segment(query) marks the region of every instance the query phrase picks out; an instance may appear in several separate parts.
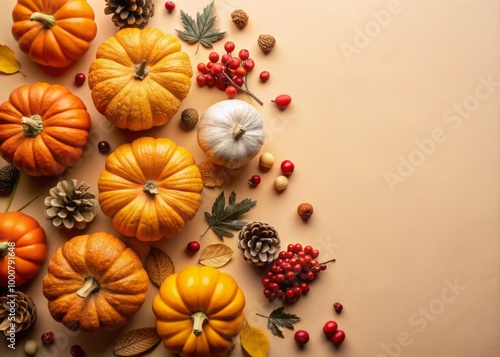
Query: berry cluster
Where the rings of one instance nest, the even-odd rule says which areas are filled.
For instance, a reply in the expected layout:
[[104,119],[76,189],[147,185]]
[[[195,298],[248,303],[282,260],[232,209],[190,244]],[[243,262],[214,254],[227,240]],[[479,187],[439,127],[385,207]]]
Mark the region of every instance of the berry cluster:
[[[260,104],[263,104],[261,100],[256,97],[248,89],[246,81],[248,74],[255,68],[255,62],[250,56],[249,50],[241,49],[236,56],[232,55],[236,45],[231,41],[227,41],[224,45],[225,53],[220,56],[217,52],[211,52],[208,57],[209,61],[206,63],[198,63],[197,68],[200,73],[196,78],[197,84],[201,87],[205,86],[212,87],[217,87],[220,91],[225,91],[227,96],[231,99],[235,97],[239,90],[248,94]],[[268,78],[266,74],[265,78],[266,82]]]
[[286,251],[280,251],[277,261],[273,262],[262,281],[264,288],[264,296],[272,301],[277,298],[287,303],[292,304],[298,301],[301,295],[305,294],[310,291],[309,283],[314,280],[319,273],[327,268],[327,263],[335,261],[331,260],[320,264],[316,259],[319,255],[319,251],[308,245],[303,248],[301,244],[289,244]]

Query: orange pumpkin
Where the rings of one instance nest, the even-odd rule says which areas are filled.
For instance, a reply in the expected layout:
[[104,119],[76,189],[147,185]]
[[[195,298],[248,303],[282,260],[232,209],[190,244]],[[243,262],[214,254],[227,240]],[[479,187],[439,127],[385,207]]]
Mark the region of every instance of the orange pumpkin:
[[90,5],[84,0],[18,0],[12,12],[13,21],[12,34],[17,41],[21,50],[29,55],[32,60],[42,65],[57,68],[65,68],[83,56],[89,48],[91,41],[96,37],[97,27],[94,21],[94,12]]
[[0,286],[6,286],[10,285],[19,286],[23,284],[35,276],[39,271],[46,258],[48,250],[45,231],[39,224],[37,220],[30,216],[20,212],[8,212],[0,214]]
[[77,236],[68,241],[54,253],[50,260],[47,268],[48,272],[43,281],[43,294],[48,300],[48,309],[54,319],[62,323],[70,330],[79,330],[90,333],[114,330],[123,326],[133,314],[137,312],[145,300],[149,282],[149,278],[137,254],[117,237],[105,232],[97,232],[92,234]]
[[68,167],[76,163],[82,155],[87,142],[91,123],[91,119],[84,103],[63,86],[40,82],[31,86],[25,85],[19,87],[12,92],[8,100],[0,105],[0,155],[7,161],[26,174],[33,176],[54,176],[60,174]]
[[203,186],[200,172],[190,152],[169,139],[161,138],[141,137],[130,143],[124,144],[117,148],[106,160],[105,169],[98,180],[99,200],[101,209],[105,215],[112,217],[112,224],[118,232],[128,237],[135,237],[142,241],[154,241],[166,237],[172,237],[180,233],[188,221],[194,217],[201,203],[201,193]]

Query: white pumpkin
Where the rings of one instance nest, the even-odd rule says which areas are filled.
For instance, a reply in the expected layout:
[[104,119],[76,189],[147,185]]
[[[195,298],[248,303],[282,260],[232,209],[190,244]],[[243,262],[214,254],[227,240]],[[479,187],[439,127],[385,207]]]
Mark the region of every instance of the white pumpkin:
[[257,155],[263,146],[265,136],[264,132],[263,123],[259,112],[251,105],[241,100],[233,99],[218,102],[209,107],[202,115],[199,122],[197,130],[197,140],[202,150],[212,162],[227,168],[234,169],[239,168],[245,165]]

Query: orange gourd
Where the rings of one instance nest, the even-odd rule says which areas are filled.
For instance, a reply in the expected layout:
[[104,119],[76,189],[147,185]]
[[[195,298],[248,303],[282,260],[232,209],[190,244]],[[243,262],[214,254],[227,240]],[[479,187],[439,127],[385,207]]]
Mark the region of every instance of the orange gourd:
[[166,237],[173,237],[180,233],[185,226],[196,214],[201,203],[201,193],[203,186],[201,175],[192,155],[186,148],[179,146],[172,140],[165,138],[140,137],[131,143],[123,144],[107,157],[105,168],[98,180],[99,201],[102,212],[112,218],[112,224],[117,231],[127,237],[135,237],[142,241],[154,241]]
[[117,237],[105,232],[97,232],[89,235],[83,235],[72,238],[56,251],[49,261],[47,268],[48,272],[43,281],[43,294],[48,300],[48,309],[53,318],[71,330],[79,330],[90,333],[115,330],[123,326],[133,314],[137,312],[145,300],[149,281],[148,276],[137,254]]
[[0,214],[0,286],[19,286],[25,283],[34,277],[40,270],[46,258],[48,250],[45,231],[39,224],[37,220],[30,216],[20,212],[7,212]]
[[0,105],[0,155],[7,161],[26,174],[33,176],[54,176],[62,173],[66,168],[75,164],[81,157],[88,139],[91,122],[90,116],[84,103],[76,96],[63,86],[40,82],[32,85],[24,85],[13,90],[8,100]]
[[18,0],[12,12],[13,23],[12,28],[12,34],[17,41],[21,50],[29,55],[30,59],[44,66],[59,68],[67,67],[85,54],[89,48],[91,41],[96,37],[97,27],[94,21],[94,13],[92,7],[84,0]]

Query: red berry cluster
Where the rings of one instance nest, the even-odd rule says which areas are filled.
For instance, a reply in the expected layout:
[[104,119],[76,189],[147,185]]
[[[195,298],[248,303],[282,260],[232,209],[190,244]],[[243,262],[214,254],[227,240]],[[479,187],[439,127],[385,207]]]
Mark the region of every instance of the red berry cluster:
[[344,341],[346,336],[344,331],[339,329],[338,330],[338,325],[336,321],[330,320],[325,323],[323,327],[323,331],[326,337],[332,341],[336,346],[338,346]]
[[271,301],[278,299],[290,304],[297,302],[301,295],[306,294],[310,291],[309,283],[314,280],[319,273],[327,268],[327,263],[332,262],[319,263],[316,259],[319,255],[319,251],[308,245],[303,248],[302,245],[298,244],[289,244],[286,251],[280,251],[277,261],[273,262],[262,281],[264,288],[264,296]]
[[206,63],[198,63],[197,68],[201,74],[196,77],[196,81],[200,87],[206,86],[211,87],[216,87],[220,90],[225,91],[229,99],[234,98],[239,91],[243,91],[250,95],[261,104],[263,103],[248,90],[245,83],[248,73],[254,69],[255,65],[254,61],[250,56],[249,50],[241,49],[236,57],[232,54],[235,49],[235,44],[231,41],[227,41],[224,45],[225,53],[220,56],[217,52],[211,52],[208,57],[209,61]]

